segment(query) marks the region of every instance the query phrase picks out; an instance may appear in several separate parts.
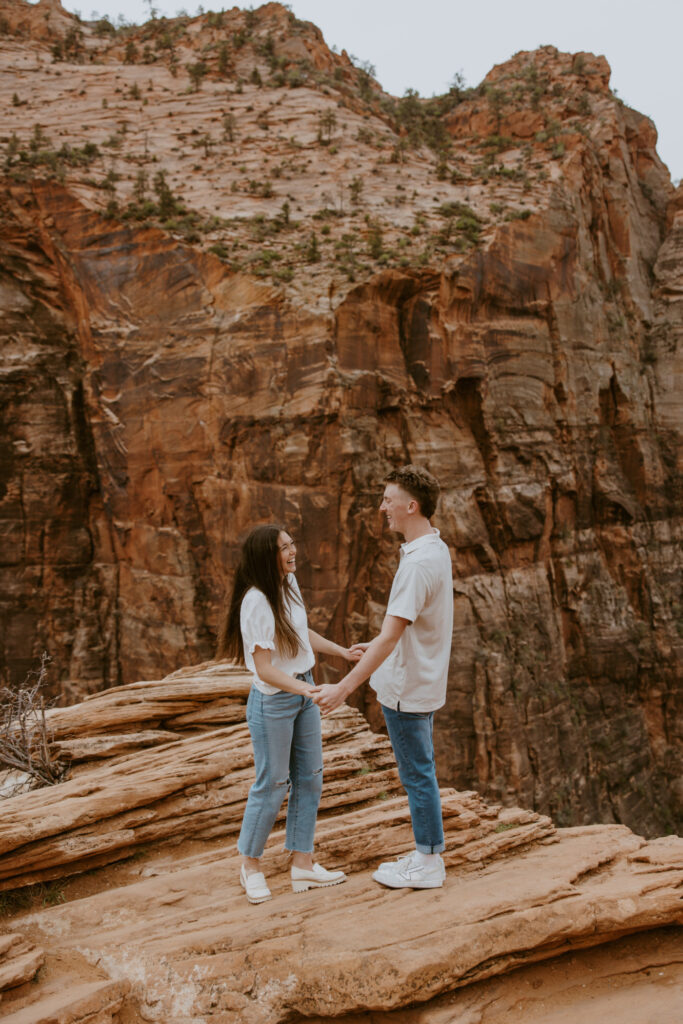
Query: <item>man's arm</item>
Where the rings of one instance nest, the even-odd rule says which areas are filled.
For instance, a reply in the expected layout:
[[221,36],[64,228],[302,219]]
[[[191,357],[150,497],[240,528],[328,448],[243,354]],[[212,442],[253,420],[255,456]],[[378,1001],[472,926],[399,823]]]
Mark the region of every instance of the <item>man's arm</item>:
[[326,684],[318,688],[312,698],[318,705],[323,715],[328,714],[343,703],[349,695],[363,683],[386,659],[394,649],[410,620],[390,615],[386,615],[380,633],[370,643],[355,667],[338,684]]

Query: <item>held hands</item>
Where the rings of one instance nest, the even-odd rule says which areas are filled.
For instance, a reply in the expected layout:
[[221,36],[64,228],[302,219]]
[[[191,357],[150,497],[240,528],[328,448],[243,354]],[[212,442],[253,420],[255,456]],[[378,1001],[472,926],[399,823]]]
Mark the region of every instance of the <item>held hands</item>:
[[364,651],[368,645],[366,644],[355,644],[345,650],[344,656],[347,661],[354,663],[360,660]]
[[340,684],[325,684],[317,688],[311,698],[318,706],[322,715],[325,716],[329,714],[343,703],[344,703],[346,694],[343,688]]
[[[344,686],[344,678],[338,684],[325,684],[318,687],[311,699],[317,704],[322,715],[326,716],[344,703],[347,696],[353,689]],[[344,650],[344,658],[353,664],[359,661],[370,643],[357,643]]]

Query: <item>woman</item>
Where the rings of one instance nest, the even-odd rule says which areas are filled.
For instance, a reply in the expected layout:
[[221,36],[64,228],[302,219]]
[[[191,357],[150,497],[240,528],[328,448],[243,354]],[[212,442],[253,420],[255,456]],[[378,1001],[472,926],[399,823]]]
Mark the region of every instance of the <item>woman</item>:
[[219,635],[218,656],[243,662],[254,677],[247,705],[247,717],[254,753],[256,780],[250,789],[237,847],[243,858],[239,879],[250,903],[259,903],[272,898],[259,861],[285,795],[289,792],[286,825],[286,849],[292,852],[291,880],[294,892],[341,883],[346,877],[342,871],[328,871],[313,861],[314,832],[322,787],[322,748],[320,712],[309,696],[317,691],[311,674],[316,652],[356,661],[360,655],[327,640],[308,627],[306,613],[296,579],[296,545],[286,530],[273,524],[254,527],[244,542],[225,618]]

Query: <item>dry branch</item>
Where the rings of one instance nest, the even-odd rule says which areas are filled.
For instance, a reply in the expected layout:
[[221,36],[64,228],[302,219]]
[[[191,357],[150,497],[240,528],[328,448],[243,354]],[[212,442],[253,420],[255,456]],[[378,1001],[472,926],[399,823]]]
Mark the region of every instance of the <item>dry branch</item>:
[[43,653],[36,681],[30,685],[31,672],[25,684],[17,690],[6,688],[0,689],[0,766],[29,776],[33,788],[57,783],[63,780],[68,770],[68,764],[61,761],[50,751],[51,732],[46,719],[46,705],[41,692],[46,679],[49,657]]

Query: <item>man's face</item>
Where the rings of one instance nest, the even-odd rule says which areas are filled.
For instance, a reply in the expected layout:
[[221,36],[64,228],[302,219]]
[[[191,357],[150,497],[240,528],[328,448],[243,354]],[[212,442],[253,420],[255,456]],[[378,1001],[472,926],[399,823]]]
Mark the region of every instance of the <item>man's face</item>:
[[407,520],[417,506],[417,501],[396,483],[388,483],[385,488],[382,502],[380,506],[380,511],[384,512],[388,528],[393,531],[404,534]]

